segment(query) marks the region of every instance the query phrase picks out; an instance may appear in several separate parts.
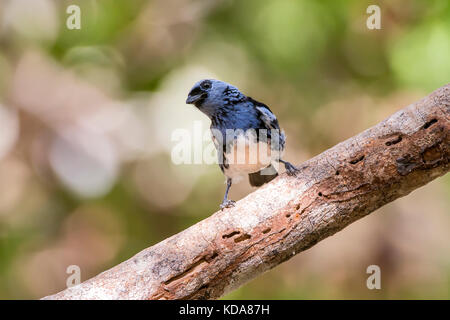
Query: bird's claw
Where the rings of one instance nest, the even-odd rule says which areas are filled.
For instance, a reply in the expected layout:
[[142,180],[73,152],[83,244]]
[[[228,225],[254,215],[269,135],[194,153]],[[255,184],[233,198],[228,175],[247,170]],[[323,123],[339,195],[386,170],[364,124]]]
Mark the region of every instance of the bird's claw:
[[229,208],[234,207],[236,202],[232,200],[224,200],[220,206],[221,211],[222,210],[226,208]]
[[285,163],[285,168],[288,175],[291,176],[297,176],[297,174],[300,170],[296,167],[290,163],[288,162]]

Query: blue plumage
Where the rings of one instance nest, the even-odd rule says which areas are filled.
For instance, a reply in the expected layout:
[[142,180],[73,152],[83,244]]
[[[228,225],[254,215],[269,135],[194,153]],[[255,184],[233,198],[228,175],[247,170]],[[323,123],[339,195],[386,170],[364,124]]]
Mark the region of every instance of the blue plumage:
[[[275,170],[274,161],[280,162],[284,164],[288,174],[294,175],[299,170],[291,164],[281,159],[285,144],[285,135],[281,130],[277,119],[268,106],[242,94],[236,87],[222,81],[210,79],[205,79],[196,83],[189,93],[186,103],[194,105],[211,119],[212,138],[218,151],[220,168],[227,177],[227,187],[221,208],[229,207],[234,205],[234,201],[228,200],[227,195],[233,181],[244,174],[248,174],[251,185],[259,186],[275,178],[278,174]],[[247,160],[239,162],[239,152],[244,152],[242,158]],[[243,148],[238,147],[242,141]],[[262,161],[263,157],[267,162]],[[259,152],[257,156],[254,152]]]

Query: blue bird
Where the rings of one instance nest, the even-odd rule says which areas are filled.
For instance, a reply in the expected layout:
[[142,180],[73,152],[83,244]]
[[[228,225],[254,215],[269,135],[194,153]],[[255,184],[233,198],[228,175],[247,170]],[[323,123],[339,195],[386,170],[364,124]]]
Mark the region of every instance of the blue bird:
[[227,180],[227,185],[224,197],[220,207],[222,209],[234,206],[236,202],[228,199],[228,193],[232,184],[248,174],[250,185],[255,186],[260,186],[274,179],[278,174],[276,169],[279,163],[283,163],[288,175],[296,175],[298,169],[290,163],[281,159],[285,144],[285,136],[280,127],[277,119],[268,106],[243,94],[234,86],[222,81],[211,79],[204,79],[194,85],[188,95],[186,103],[194,105],[211,119],[211,127],[212,139],[218,152],[219,165]]

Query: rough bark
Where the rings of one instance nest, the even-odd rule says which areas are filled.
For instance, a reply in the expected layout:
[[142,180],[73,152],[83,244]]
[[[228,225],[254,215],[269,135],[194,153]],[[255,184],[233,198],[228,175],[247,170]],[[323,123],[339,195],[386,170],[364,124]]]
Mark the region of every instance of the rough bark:
[[65,290],[45,299],[214,299],[238,287],[267,270],[272,268],[384,205],[447,173],[449,169],[450,89],[449,83],[421,100],[401,110],[375,126],[341,143],[300,165],[300,173],[297,178],[283,175],[237,202],[236,207],[218,212],[183,231],[143,251],[126,261],[77,286]]

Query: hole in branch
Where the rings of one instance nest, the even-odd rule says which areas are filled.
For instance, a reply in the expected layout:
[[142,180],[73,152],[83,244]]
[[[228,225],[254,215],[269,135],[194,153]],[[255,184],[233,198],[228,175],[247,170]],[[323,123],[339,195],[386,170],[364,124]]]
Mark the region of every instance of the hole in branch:
[[217,252],[213,252],[213,254],[211,256],[207,257],[205,257],[205,259],[208,263],[209,262],[214,259],[218,256],[218,253]]
[[248,234],[244,234],[240,236],[235,239],[234,242],[236,243],[244,241],[249,239],[252,237]]
[[425,123],[423,127],[425,129],[427,129],[431,126],[438,121],[438,120],[434,118],[434,119],[431,120]]
[[365,157],[363,154],[362,156],[356,159],[350,161],[349,163],[353,165],[363,160]]
[[387,147],[388,146],[393,145],[398,143],[402,141],[402,137],[400,136],[399,135],[396,139],[389,141],[385,143]]
[[240,234],[240,231],[234,231],[228,234],[223,235],[222,237],[223,239],[230,238],[236,235]]
[[266,234],[271,231],[271,228],[267,228],[261,232],[264,234]]

